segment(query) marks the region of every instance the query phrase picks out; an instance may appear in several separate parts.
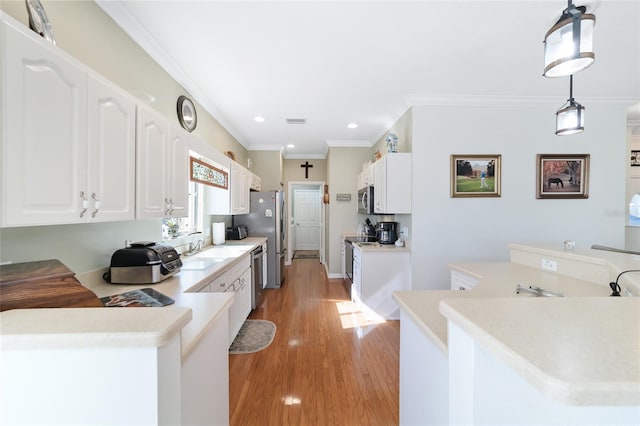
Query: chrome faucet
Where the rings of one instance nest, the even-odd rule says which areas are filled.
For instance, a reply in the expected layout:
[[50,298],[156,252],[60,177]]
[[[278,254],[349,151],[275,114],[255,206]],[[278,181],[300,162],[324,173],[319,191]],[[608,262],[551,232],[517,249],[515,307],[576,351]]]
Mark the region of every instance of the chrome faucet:
[[555,292],[543,289],[537,286],[536,287],[530,286],[528,288],[522,286],[518,284],[516,288],[516,294],[520,294],[520,292],[524,292],[533,294],[538,297],[544,296],[545,297],[563,297],[563,293]]
[[189,247],[188,254],[191,255],[195,254],[202,250],[204,242],[202,239],[198,239],[189,243]]

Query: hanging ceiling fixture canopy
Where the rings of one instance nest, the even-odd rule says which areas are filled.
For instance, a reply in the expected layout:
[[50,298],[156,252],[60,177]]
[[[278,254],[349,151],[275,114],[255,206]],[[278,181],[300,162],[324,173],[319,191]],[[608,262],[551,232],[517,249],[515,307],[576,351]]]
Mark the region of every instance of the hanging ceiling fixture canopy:
[[595,60],[593,49],[593,31],[595,24],[595,15],[586,13],[586,6],[577,7],[569,0],[568,5],[557,23],[546,33],[544,41],[544,77],[559,77],[574,74],[590,66]]
[[570,96],[568,100],[556,113],[556,130],[555,134],[559,136],[576,134],[584,131],[584,125],[585,107],[575,101],[573,97],[573,77],[571,74],[570,79]]

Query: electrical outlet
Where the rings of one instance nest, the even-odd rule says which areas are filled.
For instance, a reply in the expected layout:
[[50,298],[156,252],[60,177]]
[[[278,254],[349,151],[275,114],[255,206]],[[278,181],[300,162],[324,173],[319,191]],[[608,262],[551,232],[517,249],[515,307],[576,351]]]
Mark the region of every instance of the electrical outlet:
[[404,238],[409,238],[409,228],[405,226],[406,227],[402,227],[400,231],[400,236]]
[[557,262],[552,260],[542,259],[541,264],[542,269],[545,270],[556,272],[557,270]]

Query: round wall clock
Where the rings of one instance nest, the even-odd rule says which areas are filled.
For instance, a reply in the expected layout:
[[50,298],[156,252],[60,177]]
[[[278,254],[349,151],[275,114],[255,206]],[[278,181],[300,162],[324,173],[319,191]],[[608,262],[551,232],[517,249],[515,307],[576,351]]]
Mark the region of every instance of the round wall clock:
[[197,116],[195,106],[191,100],[185,96],[179,96],[177,103],[177,113],[179,121],[182,127],[191,133],[196,127],[197,123]]

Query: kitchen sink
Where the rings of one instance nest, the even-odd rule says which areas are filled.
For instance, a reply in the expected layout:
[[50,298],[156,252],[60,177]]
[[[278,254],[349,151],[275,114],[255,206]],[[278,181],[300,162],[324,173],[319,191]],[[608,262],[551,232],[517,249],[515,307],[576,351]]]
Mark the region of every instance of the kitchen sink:
[[203,270],[213,266],[220,262],[224,259],[209,258],[205,259],[191,258],[183,262],[182,270]]

